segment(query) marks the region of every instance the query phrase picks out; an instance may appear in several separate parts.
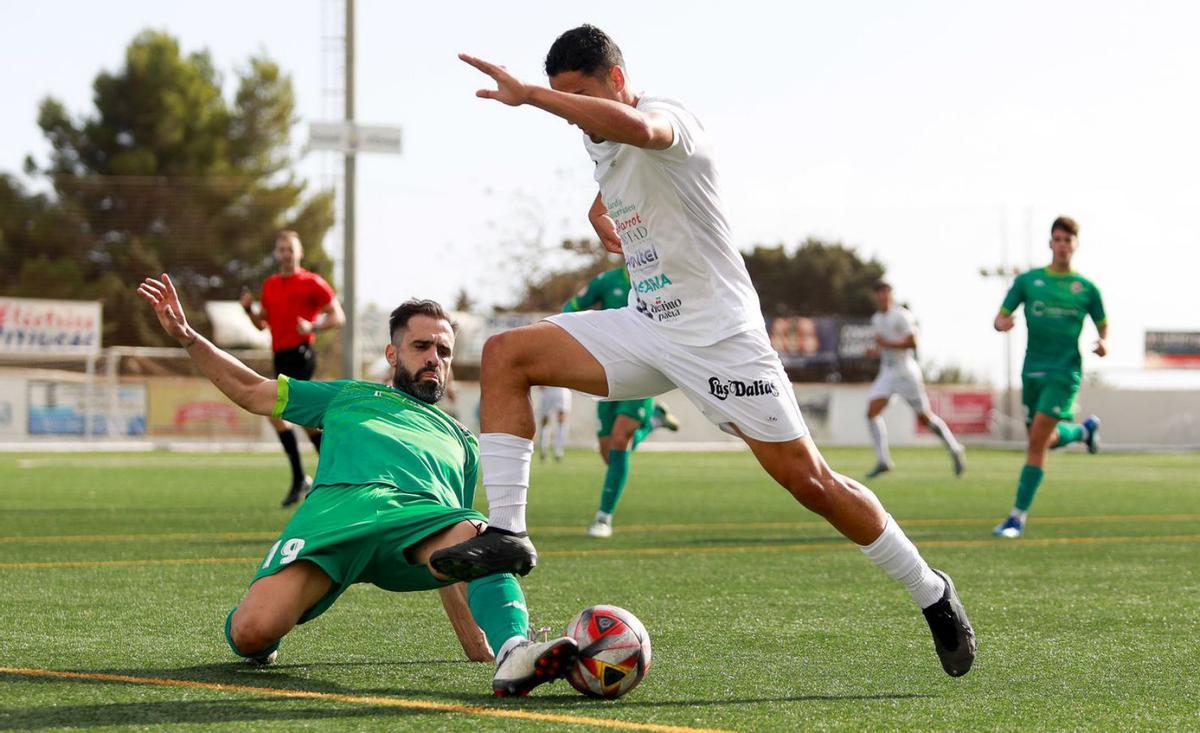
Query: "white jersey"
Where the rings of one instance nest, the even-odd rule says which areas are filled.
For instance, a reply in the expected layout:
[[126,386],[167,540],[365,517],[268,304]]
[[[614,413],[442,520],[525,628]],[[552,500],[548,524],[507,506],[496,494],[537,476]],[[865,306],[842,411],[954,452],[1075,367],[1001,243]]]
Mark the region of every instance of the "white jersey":
[[[877,335],[888,341],[899,341],[911,335],[916,336],[916,322],[909,310],[894,304],[887,312],[875,312],[871,319],[872,328]],[[920,371],[913,348],[881,348],[881,372],[906,372],[920,377]]]
[[666,150],[653,150],[612,142],[594,143],[585,135],[585,146],[596,165],[594,177],[620,238],[631,284],[629,306],[650,319],[664,338],[685,346],[708,346],[740,332],[765,329],[758,299],[739,251],[734,246],[725,214],[711,140],[699,121],[679,103],[663,98],[641,96],[636,107],[640,112],[660,114],[670,121],[675,139]]

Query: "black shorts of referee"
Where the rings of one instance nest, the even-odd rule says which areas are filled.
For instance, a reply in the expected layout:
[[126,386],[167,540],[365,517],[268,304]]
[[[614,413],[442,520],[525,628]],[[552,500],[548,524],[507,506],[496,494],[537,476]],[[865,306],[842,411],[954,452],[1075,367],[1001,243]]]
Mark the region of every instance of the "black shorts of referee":
[[294,348],[273,353],[273,363],[276,376],[285,375],[291,378],[307,381],[311,380],[317,370],[317,356],[312,344],[302,344]]

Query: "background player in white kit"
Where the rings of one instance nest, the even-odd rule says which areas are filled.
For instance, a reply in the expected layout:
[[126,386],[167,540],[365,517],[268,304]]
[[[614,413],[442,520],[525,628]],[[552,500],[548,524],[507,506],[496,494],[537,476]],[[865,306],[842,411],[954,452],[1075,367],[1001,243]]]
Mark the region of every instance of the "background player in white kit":
[[481,373],[481,465],[489,509],[489,527],[482,535],[434,554],[431,565],[447,576],[464,580],[504,572],[528,573],[537,562],[536,551],[526,532],[526,510],[534,421],[528,394],[532,385],[561,386],[614,400],[645,398],[678,388],[714,423],[745,440],[761,465],[803,505],[824,517],[890,576],[904,584],[927,619],[943,669],[954,677],[968,672],[975,658],[976,638],[949,576],[931,568],[868,488],[831,470],[809,436],[791,386],[766,333],[759,302],[726,220],[710,137],[695,116],[676,101],[637,93],[627,79],[620,49],[603,31],[587,25],[564,32],[553,44],[544,62],[551,88],[524,83],[502,67],[464,54],[459,58],[491,77],[497,88],[478,90],[477,95],[513,106],[534,105],[582,129],[600,190],[589,213],[606,248],[624,255],[632,287],[627,308],[557,314],[545,321],[492,336],[485,344]]
[[943,441],[952,458],[955,475],[961,475],[965,468],[964,450],[944,421],[931,411],[920,367],[915,357],[917,333],[915,320],[909,310],[893,302],[891,285],[880,280],[873,287],[877,308],[871,319],[876,344],[880,357],[880,370],[868,395],[868,423],[877,458],[876,466],[867,474],[867,478],[873,478],[892,469],[893,465],[888,447],[886,427],[882,415],[894,395],[900,395],[912,408],[920,422]]
[[554,441],[553,452],[555,461],[559,461],[563,458],[566,440],[569,429],[569,419],[572,403],[572,396],[569,389],[558,387],[543,387],[539,388],[539,399],[537,405],[538,442],[539,456],[543,462],[546,458],[546,444],[552,432]]

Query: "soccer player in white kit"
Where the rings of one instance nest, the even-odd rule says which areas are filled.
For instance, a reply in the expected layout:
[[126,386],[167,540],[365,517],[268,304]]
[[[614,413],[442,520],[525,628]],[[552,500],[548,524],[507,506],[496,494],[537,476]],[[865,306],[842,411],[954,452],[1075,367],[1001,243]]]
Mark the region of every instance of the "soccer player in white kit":
[[554,438],[553,453],[555,461],[561,461],[564,454],[566,439],[569,429],[569,417],[572,404],[571,391],[565,388],[544,386],[539,389],[539,399],[537,407],[538,442],[539,456],[543,462],[546,458],[546,445],[552,429]]
[[873,287],[877,308],[871,320],[877,350],[880,356],[880,371],[869,392],[867,419],[877,458],[876,466],[867,474],[867,478],[873,478],[892,469],[893,465],[888,446],[886,428],[882,415],[894,395],[900,395],[912,408],[921,424],[940,438],[950,453],[955,474],[960,476],[965,469],[964,450],[944,421],[931,410],[920,367],[915,357],[917,338],[916,322],[910,311],[894,302],[890,284],[879,280]]
[[601,30],[587,25],[564,32],[553,44],[544,63],[551,87],[525,83],[498,65],[464,54],[459,57],[491,78],[497,87],[478,90],[477,96],[513,106],[531,105],[581,128],[600,190],[589,214],[606,249],[623,254],[632,284],[627,308],[557,314],[541,322],[495,335],[485,343],[481,372],[481,465],[490,514],[487,532],[436,554],[430,561],[439,572],[462,580],[502,572],[528,573],[536,563],[536,550],[527,535],[526,510],[534,421],[528,393],[533,385],[558,385],[612,400],[645,398],[678,388],[714,423],[745,440],[764,469],[806,507],[824,517],[889,575],[904,584],[926,617],[943,670],[954,677],[967,673],[975,657],[975,636],[953,584],[945,573],[932,569],[869,489],[829,468],[808,433],[781,362],[769,343],[757,296],[727,225],[710,136],[695,116],[675,100],[638,93],[627,78],[620,48]]

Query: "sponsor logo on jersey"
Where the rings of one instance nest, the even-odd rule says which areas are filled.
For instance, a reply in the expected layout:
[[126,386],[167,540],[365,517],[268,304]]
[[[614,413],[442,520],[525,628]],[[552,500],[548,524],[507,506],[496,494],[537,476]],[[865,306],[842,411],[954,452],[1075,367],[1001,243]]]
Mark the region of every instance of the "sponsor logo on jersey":
[[740,380],[722,380],[717,377],[710,377],[708,383],[710,394],[722,401],[732,397],[739,398],[769,396],[778,397],[780,393],[778,385],[773,381],[769,380],[757,379],[748,383]]
[[1070,286],[1070,291],[1074,294],[1079,295],[1083,290],[1083,283],[1078,281],[1073,281]]
[[1075,308],[1052,305],[1048,305],[1041,300],[1035,300],[1030,303],[1027,310],[1029,314],[1038,317],[1067,318],[1080,317],[1081,313]]
[[[627,250],[625,254],[625,260],[629,270],[636,270],[650,265],[659,262],[659,255],[654,245],[649,245],[651,246],[638,249]],[[622,244],[626,244],[622,234]]]
[[1035,279],[1033,283],[1035,287],[1041,287],[1045,284],[1043,280],[1041,279]]
[[648,304],[649,313],[651,317],[660,322],[671,320],[680,316],[681,312],[682,299],[677,298],[665,301],[660,298],[656,298],[653,302]]
[[651,276],[645,279],[639,280],[634,283],[634,287],[637,292],[643,294],[653,292],[664,288],[673,283],[673,282],[666,273]]

